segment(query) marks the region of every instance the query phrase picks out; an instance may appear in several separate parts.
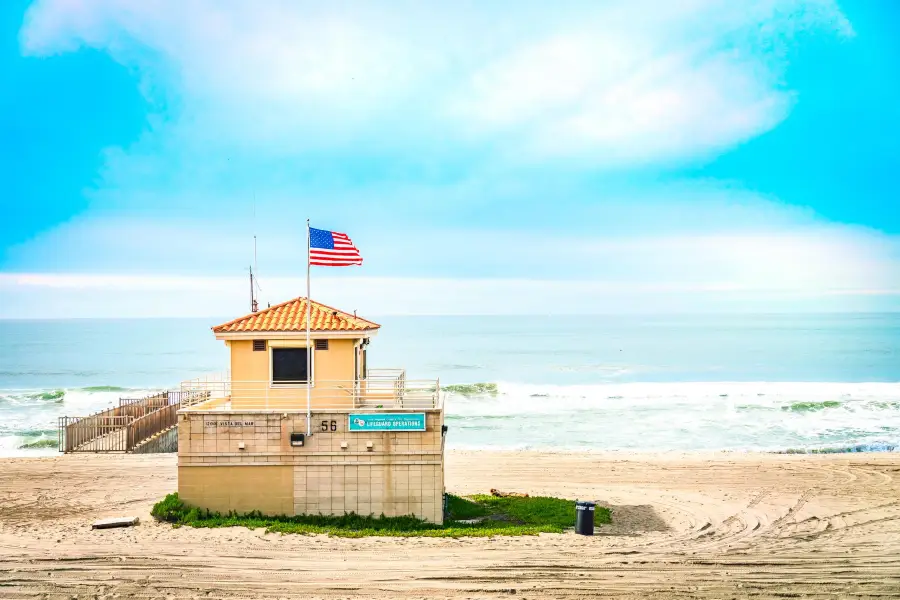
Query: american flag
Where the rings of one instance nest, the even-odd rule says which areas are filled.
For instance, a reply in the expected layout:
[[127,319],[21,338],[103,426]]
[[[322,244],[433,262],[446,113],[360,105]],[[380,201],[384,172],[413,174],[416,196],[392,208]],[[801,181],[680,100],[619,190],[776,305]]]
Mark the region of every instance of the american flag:
[[309,257],[310,265],[317,266],[329,266],[333,267],[358,265],[362,265],[362,258],[358,250],[346,234],[324,230],[309,228],[310,253]]

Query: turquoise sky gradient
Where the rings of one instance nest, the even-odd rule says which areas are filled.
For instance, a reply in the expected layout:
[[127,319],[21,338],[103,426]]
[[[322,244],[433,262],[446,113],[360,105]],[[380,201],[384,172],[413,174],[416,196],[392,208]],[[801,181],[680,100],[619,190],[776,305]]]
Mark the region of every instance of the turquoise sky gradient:
[[254,232],[258,235],[263,300],[278,301],[304,292],[305,222],[349,233],[367,260],[363,269],[317,270],[317,296],[382,312],[576,312],[750,310],[900,310],[900,147],[900,6],[890,0],[828,1],[559,2],[407,3],[388,11],[363,2],[127,2],[123,0],[13,0],[0,6],[0,168],[4,214],[0,227],[0,316],[227,314],[242,311]]

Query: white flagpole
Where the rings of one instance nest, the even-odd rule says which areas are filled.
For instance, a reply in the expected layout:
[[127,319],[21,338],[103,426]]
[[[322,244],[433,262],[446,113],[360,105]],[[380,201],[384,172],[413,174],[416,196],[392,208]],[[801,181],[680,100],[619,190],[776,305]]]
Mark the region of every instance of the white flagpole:
[[310,342],[311,299],[310,295],[311,245],[311,235],[309,218],[307,221],[307,295],[306,318],[307,375],[307,437],[311,436],[311,393],[312,369],[312,348]]

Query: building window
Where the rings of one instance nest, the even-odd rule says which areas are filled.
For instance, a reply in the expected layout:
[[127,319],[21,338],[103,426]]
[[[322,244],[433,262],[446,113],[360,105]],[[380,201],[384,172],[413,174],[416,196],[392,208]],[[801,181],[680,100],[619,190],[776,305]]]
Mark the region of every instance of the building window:
[[327,351],[329,348],[329,339],[320,339],[315,341],[315,350]]
[[266,349],[266,340],[253,340],[253,351],[265,351]]
[[307,384],[307,348],[272,348],[272,383],[285,385],[296,384]]

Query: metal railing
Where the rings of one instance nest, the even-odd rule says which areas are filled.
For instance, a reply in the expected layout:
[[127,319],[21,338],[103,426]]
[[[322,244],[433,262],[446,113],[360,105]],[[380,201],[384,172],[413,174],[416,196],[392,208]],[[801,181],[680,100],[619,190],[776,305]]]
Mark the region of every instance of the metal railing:
[[[370,370],[366,379],[352,380],[313,380],[310,390],[310,407],[317,409],[357,409],[374,410],[409,409],[434,409],[442,407],[439,380],[408,380],[403,369],[389,370]],[[307,385],[305,381],[265,381],[229,380],[222,378],[202,378],[182,382],[181,391],[183,396],[208,398],[204,401],[187,404],[182,400],[182,407],[194,410],[304,410],[307,406]]]
[[171,394],[177,394],[180,400],[179,403],[182,408],[188,407],[211,400],[211,395],[209,390],[197,389],[192,390],[188,389],[169,392]]
[[367,373],[367,378],[386,379],[394,378],[392,379],[405,378],[405,369],[399,368],[380,368],[376,369],[369,369]]
[[230,371],[208,375],[181,382],[179,390],[182,408],[188,408],[201,403],[224,401],[231,397],[230,378]]

